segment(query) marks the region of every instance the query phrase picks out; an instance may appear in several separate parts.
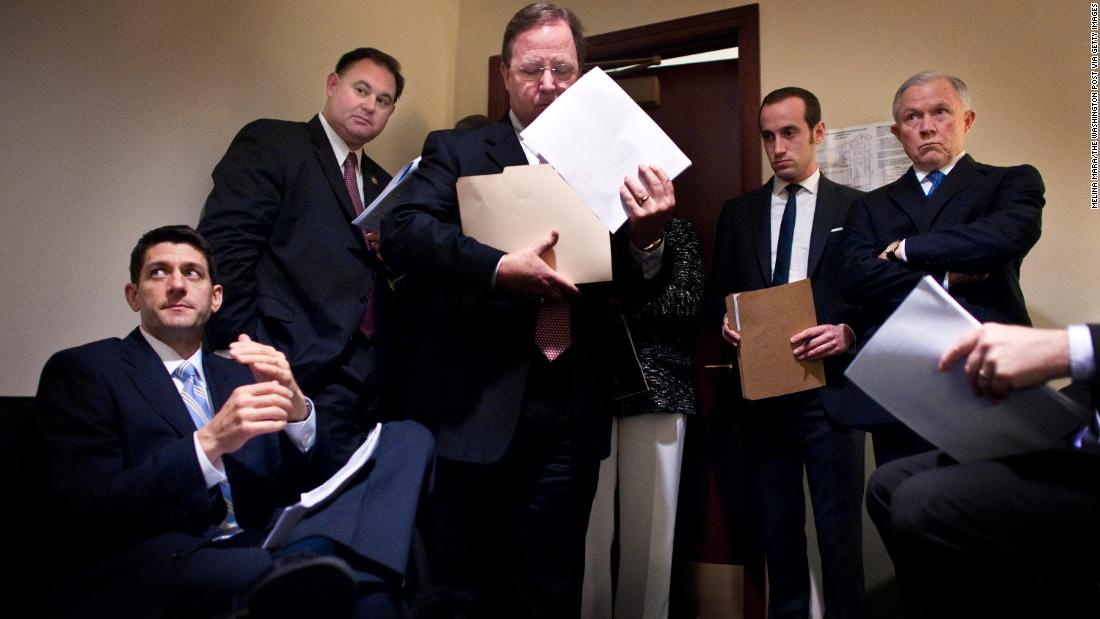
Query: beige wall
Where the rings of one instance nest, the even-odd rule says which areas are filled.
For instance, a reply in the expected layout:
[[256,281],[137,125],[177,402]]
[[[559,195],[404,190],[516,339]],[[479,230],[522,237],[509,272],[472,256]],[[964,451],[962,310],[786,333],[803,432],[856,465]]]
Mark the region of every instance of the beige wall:
[[[373,45],[397,55],[411,81],[386,132],[367,149],[390,170],[416,154],[426,131],[485,108],[487,56],[498,52],[503,25],[524,0],[433,0],[395,5],[374,0],[330,0],[318,3],[267,0],[144,2],[138,0],[50,3],[21,0],[7,3],[0,25],[0,111],[0,206],[5,216],[0,238],[2,298],[0,314],[0,396],[32,393],[39,370],[50,350],[127,331],[135,321],[120,301],[126,251],[140,232],[166,222],[195,223],[210,182],[209,172],[240,125],[256,117],[305,119],[321,107],[323,79],[340,53],[358,45]],[[805,85],[821,97],[831,127],[887,120],[893,88],[911,72],[931,66],[958,73],[970,83],[979,117],[968,146],[977,159],[996,164],[1031,162],[1041,170],[1048,186],[1045,235],[1026,262],[1023,281],[1035,317],[1041,324],[1062,324],[1100,317],[1100,304],[1089,284],[1100,279],[1100,247],[1094,241],[1099,213],[1088,211],[1087,3],[1028,0],[969,3],[929,0],[916,11],[904,2],[761,0],[762,90],[789,84]],[[640,0],[633,2],[573,2],[592,34],[726,8],[734,4],[711,0],[678,2]]]
[[0,235],[0,282],[0,395],[32,395],[43,363],[52,351],[98,338],[125,334],[137,321],[122,301],[128,251],[142,232],[163,223],[195,223],[211,183],[209,174],[238,128],[259,116],[303,120],[321,110],[325,78],[342,52],[358,46],[372,45],[399,57],[409,82],[385,133],[366,148],[386,169],[394,170],[418,153],[427,130],[453,124],[454,50],[457,46],[459,6],[455,0],[431,0],[397,5],[376,0],[327,0],[317,3],[259,0],[43,2],[19,0],[6,3],[0,25],[0,163],[0,204],[4,217]]
[[[1100,212],[1089,210],[1088,2],[1027,0],[970,2],[931,0],[917,5],[899,0],[877,2],[848,0],[760,0],[762,94],[785,85],[799,85],[814,91],[822,101],[827,126],[836,127],[889,120],[893,91],[908,75],[929,67],[956,73],[969,83],[978,120],[967,142],[968,151],[979,161],[1002,165],[1030,163],[1040,169],[1047,186],[1044,235],[1025,263],[1022,280],[1034,320],[1044,326],[1100,319],[1100,242]],[[526,3],[522,0],[463,0],[455,98],[456,115],[484,111],[486,96],[486,57],[499,51],[501,33],[509,16]],[[639,0],[627,3],[582,1],[567,4],[578,11],[590,35],[737,6],[745,2]]]

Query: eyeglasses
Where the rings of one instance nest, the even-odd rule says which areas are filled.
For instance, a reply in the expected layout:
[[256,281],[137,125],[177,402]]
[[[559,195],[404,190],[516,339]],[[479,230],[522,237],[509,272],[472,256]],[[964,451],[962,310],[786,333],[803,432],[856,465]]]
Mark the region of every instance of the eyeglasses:
[[532,82],[541,80],[542,76],[546,71],[550,71],[553,80],[558,83],[562,83],[571,81],[577,77],[578,71],[577,67],[569,65],[560,65],[545,67],[533,63],[531,64],[523,64],[516,67],[516,73],[523,81]]

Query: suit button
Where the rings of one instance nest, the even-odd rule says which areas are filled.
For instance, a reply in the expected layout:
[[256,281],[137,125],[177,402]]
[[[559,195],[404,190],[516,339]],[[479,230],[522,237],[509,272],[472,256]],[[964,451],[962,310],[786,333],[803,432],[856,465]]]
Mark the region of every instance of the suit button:
[[359,299],[360,303],[365,304],[368,302],[369,298],[366,296],[361,296]]
[[182,551],[178,551],[178,550],[171,553],[171,558],[173,561],[177,561],[181,560],[184,556],[184,552]]

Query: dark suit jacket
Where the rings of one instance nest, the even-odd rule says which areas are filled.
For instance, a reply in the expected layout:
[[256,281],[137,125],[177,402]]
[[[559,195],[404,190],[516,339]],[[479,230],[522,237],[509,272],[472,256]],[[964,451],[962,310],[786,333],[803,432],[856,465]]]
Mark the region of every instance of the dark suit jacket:
[[[771,182],[726,203],[720,213],[716,238],[714,266],[708,294],[708,318],[720,328],[725,311],[725,297],[732,292],[744,292],[768,287],[771,282],[771,193],[774,178]],[[821,175],[811,233],[807,271],[812,287],[818,324],[851,324],[851,309],[840,297],[838,277],[843,246],[843,227],[851,202],[864,194],[856,190],[833,182]],[[825,358],[826,386],[818,391],[826,412],[836,421],[843,423],[851,421],[842,396],[846,383],[843,372],[852,357],[850,353]],[[751,405],[761,407],[781,404],[772,398]],[[738,363],[732,347],[725,347],[732,363]],[[733,377],[739,375],[734,365]]]
[[[331,380],[331,372],[347,357],[373,287],[375,261],[358,228],[349,222],[356,216],[341,171],[320,121],[316,115],[307,123],[261,119],[248,124],[240,131],[211,175],[215,184],[208,198],[198,229],[211,243],[224,292],[224,304],[206,328],[209,342],[215,349],[223,349],[242,332],[285,352],[305,393],[315,394]],[[374,162],[363,155],[364,205],[369,204],[391,177]],[[383,297],[387,286],[376,286],[376,293]]]
[[[408,274],[406,291],[411,301],[405,305],[417,315],[401,343],[416,351],[416,366],[402,376],[412,381],[402,391],[402,402],[411,416],[424,422],[436,435],[440,456],[460,461],[490,463],[502,457],[511,441],[522,407],[534,347],[533,338],[538,308],[534,301],[521,300],[493,289],[490,282],[503,252],[462,234],[455,184],[458,177],[500,173],[505,166],[528,164],[511,124],[506,120],[479,129],[433,132],[426,139],[419,168],[382,227],[385,259],[392,269]],[[572,339],[569,383],[562,388],[570,392],[576,428],[576,447],[603,457],[609,452],[610,404],[600,378],[608,314],[606,285],[584,286],[582,296],[572,302]],[[636,269],[626,256],[625,236],[617,233],[614,245],[616,280],[637,278]]]
[[[48,513],[55,523],[50,532],[67,551],[59,558],[75,571],[95,564],[98,574],[112,574],[119,584],[140,571],[151,582],[162,583],[164,590],[133,592],[134,599],[152,602],[167,596],[177,562],[211,538],[211,528],[221,521],[226,511],[218,493],[207,490],[191,436],[196,429],[183,402],[158,356],[136,328],[127,338],[103,340],[57,353],[45,365],[36,399],[35,421],[40,448],[39,467]],[[327,471],[316,470],[309,456],[302,453],[281,433],[255,437],[236,453],[222,458],[234,494],[235,514],[244,530],[266,527],[275,507],[295,502],[298,494],[323,480]],[[212,354],[205,354],[204,369],[213,411],[217,411],[235,387],[254,381],[248,368]]]
[[[925,197],[912,168],[898,180],[865,195],[853,204],[846,226],[847,241],[842,276],[843,295],[848,302],[858,307],[857,335],[860,343],[865,343],[925,274],[941,282],[946,271],[989,275],[981,281],[952,287],[950,294],[979,320],[1031,325],[1018,280],[1023,259],[1040,237],[1044,186],[1038,171],[1031,166],[997,167],[977,163],[968,155],[962,157],[931,197]],[[889,262],[877,258],[887,245],[896,239],[905,239],[907,262]],[[893,419],[863,396],[869,416],[864,420],[870,424]]]

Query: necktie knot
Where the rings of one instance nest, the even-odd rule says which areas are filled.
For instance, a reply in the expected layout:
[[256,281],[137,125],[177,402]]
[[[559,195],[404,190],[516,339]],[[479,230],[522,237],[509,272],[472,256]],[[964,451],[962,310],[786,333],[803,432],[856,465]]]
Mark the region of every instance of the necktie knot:
[[351,169],[354,173],[354,171],[358,166],[357,156],[355,152],[349,152],[345,160],[344,165],[345,170]]
[[197,376],[197,371],[195,367],[188,362],[185,361],[177,367],[174,373],[180,380],[186,383],[196,380]]
[[945,174],[939,170],[934,170],[927,175],[927,177],[930,181],[931,185],[926,195],[930,196],[933,194],[945,177]]

